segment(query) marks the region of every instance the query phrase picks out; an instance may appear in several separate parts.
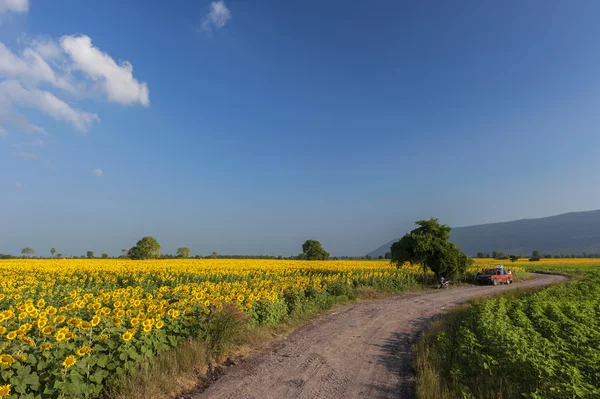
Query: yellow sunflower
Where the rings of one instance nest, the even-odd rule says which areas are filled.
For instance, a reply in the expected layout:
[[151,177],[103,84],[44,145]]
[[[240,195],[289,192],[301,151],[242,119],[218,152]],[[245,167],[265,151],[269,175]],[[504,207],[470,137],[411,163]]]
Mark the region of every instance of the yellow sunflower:
[[70,355],[63,361],[62,365],[67,369],[71,367],[76,363],[76,359],[75,356],[71,355]]
[[5,385],[0,386],[0,398],[3,397],[9,396],[11,392],[11,385],[9,384]]

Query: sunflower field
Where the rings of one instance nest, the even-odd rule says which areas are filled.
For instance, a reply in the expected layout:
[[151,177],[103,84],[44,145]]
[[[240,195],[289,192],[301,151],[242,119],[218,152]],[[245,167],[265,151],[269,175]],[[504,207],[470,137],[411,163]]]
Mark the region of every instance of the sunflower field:
[[386,261],[323,261],[253,260],[156,260],[140,261],[105,259],[99,260],[5,260],[0,262],[0,397],[19,398],[45,398],[64,397],[91,398],[100,396],[108,378],[121,375],[141,361],[192,338],[202,338],[208,321],[225,306],[235,306],[250,323],[261,324],[277,323],[293,313],[332,297],[354,297],[359,287],[372,287],[379,290],[401,290],[422,282],[421,267],[406,265],[398,270]]

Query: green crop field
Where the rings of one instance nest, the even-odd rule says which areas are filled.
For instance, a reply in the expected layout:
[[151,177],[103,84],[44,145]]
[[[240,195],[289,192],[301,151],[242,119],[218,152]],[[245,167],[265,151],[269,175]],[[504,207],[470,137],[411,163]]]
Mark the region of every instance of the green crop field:
[[600,262],[595,264],[588,262],[559,264],[555,262],[525,266],[530,271],[541,271],[579,276],[570,282],[550,287],[537,292],[484,301],[452,313],[431,328],[418,343],[416,365],[418,377],[417,389],[419,398],[503,398],[600,398]]

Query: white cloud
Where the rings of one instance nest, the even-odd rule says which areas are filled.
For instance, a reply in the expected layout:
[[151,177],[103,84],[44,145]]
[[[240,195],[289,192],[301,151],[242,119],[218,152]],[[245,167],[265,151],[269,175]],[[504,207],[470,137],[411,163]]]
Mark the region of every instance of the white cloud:
[[[149,105],[149,90],[147,84],[134,78],[132,65],[128,62],[116,63],[110,55],[93,46],[89,36],[63,36],[59,41],[45,36],[37,36],[33,38],[24,36],[18,41],[19,47],[12,50],[0,41],[0,139],[8,135],[7,129],[50,136],[44,128],[30,122],[24,109],[33,109],[51,117],[56,120],[68,123],[79,131],[86,132],[101,120],[97,114],[80,109],[76,104],[83,98],[98,100],[105,99],[109,101],[127,105],[136,104]],[[0,7],[7,7],[8,1],[0,0]],[[12,1],[11,7],[19,2]]]
[[8,99],[14,103],[23,107],[33,108],[48,115],[57,120],[65,121],[70,123],[77,129],[85,133],[95,122],[99,122],[98,115],[75,109],[49,92],[36,89],[27,89],[15,80],[7,80],[0,83],[0,96]]
[[28,12],[29,8],[29,0],[0,0],[0,14],[10,11],[24,13]]
[[145,106],[149,106],[149,89],[145,82],[140,82],[133,77],[133,67],[127,60],[117,64],[113,58],[92,45],[91,39],[87,36],[81,35],[79,36],[63,36],[60,41],[62,49],[69,55],[73,62],[73,68],[78,70],[87,75],[101,87],[108,97],[109,101],[116,102],[127,105],[139,103]]
[[98,177],[104,176],[103,175],[103,170],[99,168],[92,170],[92,174],[93,174]]
[[223,0],[219,0],[211,3],[209,12],[205,18],[202,24],[202,28],[207,31],[211,31],[214,29],[222,29],[231,17],[231,12],[226,6]]
[[47,81],[51,83],[55,82],[56,78],[52,69],[33,49],[27,48],[24,52],[22,58],[16,55],[0,42],[0,75],[11,77],[17,77],[31,80],[33,84],[42,81]]

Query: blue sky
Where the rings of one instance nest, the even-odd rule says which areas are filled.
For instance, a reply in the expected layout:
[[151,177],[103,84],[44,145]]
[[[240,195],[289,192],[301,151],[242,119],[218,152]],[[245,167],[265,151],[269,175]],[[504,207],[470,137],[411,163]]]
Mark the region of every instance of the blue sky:
[[28,245],[43,255],[52,247],[65,254],[82,255],[87,249],[116,255],[145,235],[157,236],[165,252],[173,253],[178,246],[189,246],[193,253],[297,254],[305,238],[319,239],[333,255],[362,255],[411,228],[414,220],[435,216],[452,227],[600,208],[599,140],[600,58],[599,2],[527,1],[481,2],[317,1],[287,2],[266,0],[190,1],[85,1],[0,0],[0,253],[16,253]]

